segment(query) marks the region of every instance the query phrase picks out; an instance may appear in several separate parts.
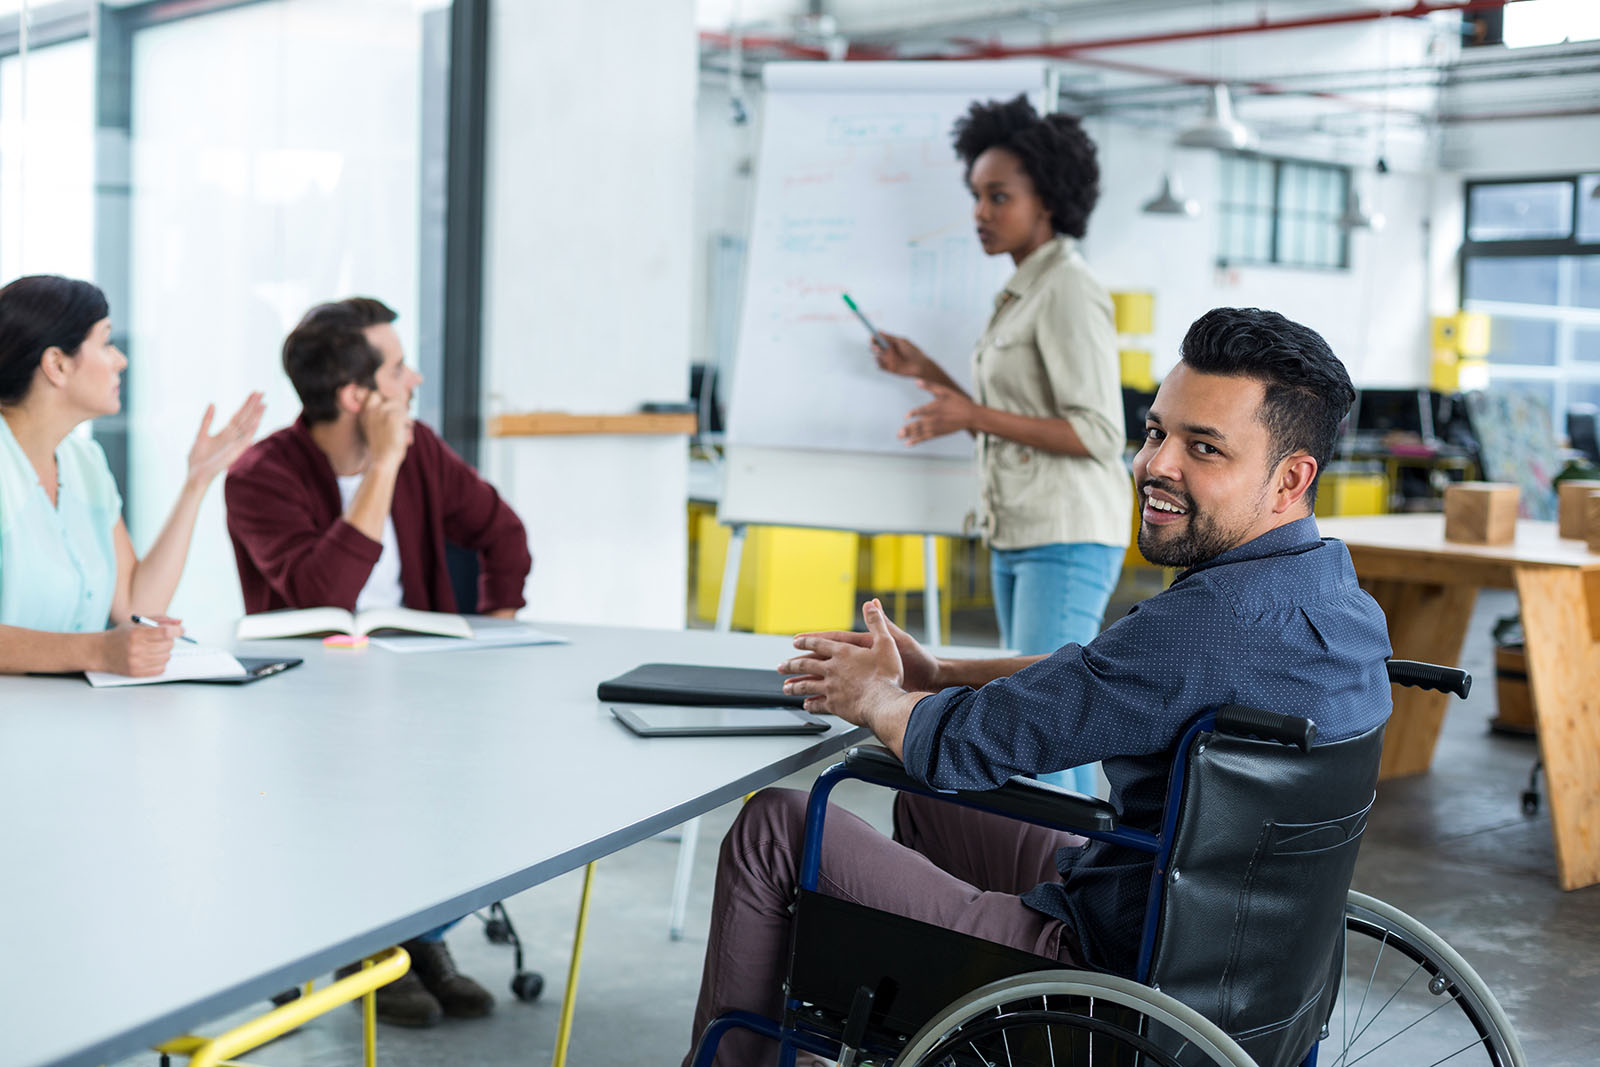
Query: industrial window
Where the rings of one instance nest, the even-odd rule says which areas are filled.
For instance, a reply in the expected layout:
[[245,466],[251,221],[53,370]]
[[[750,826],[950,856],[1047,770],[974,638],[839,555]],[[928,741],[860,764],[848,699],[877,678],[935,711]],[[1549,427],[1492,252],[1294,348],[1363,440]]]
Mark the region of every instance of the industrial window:
[[1224,266],[1263,265],[1343,269],[1348,268],[1348,232],[1339,224],[1346,204],[1351,175],[1346,167],[1250,155],[1221,155],[1218,263]]
[[1559,433],[1567,410],[1575,406],[1600,404],[1600,173],[1546,178],[1467,182],[1465,190],[1466,219],[1461,268],[1462,306],[1491,315],[1489,366],[1493,388],[1533,393],[1549,404]]

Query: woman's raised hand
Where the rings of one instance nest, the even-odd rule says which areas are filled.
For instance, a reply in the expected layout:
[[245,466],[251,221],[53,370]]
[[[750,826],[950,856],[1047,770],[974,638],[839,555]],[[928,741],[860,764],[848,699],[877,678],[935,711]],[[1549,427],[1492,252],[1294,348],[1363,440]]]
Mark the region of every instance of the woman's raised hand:
[[196,437],[188,456],[188,479],[190,483],[205,487],[218,474],[227,469],[252,442],[265,409],[262,392],[252,392],[228,422],[215,434],[209,433],[215,413],[214,404],[207,407]]

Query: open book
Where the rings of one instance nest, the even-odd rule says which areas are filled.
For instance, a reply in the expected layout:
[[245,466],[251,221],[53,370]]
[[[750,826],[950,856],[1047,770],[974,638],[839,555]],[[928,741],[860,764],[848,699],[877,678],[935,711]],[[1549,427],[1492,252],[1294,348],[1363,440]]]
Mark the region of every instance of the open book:
[[238,624],[236,636],[239,641],[343,634],[358,636],[387,632],[415,633],[460,638],[472,638],[475,632],[461,615],[422,611],[400,607],[370,609],[355,614],[336,606],[271,612],[245,616]]

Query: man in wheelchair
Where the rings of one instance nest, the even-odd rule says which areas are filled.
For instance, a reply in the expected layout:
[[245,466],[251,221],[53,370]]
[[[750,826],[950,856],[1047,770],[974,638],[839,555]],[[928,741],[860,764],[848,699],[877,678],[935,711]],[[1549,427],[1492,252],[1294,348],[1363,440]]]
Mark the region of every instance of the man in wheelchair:
[[[993,790],[1011,779],[1102,760],[1123,826],[1156,830],[1183,726],[1201,709],[1237,703],[1313,717],[1319,744],[1354,737],[1383,724],[1391,711],[1386,620],[1359,585],[1345,546],[1319,536],[1312,509],[1317,479],[1355,394],[1345,369],[1319,334],[1272,311],[1219,308],[1197,319],[1182,342],[1181,359],[1155,397],[1133,473],[1143,501],[1138,546],[1150,563],[1183,569],[1171,585],[1084,646],[1068,644],[1049,656],[966,660],[937,659],[886,617],[876,600],[863,607],[867,633],[815,633],[795,638],[802,654],[781,664],[788,692],[805,695],[807,708],[869,727],[915,780],[938,790]],[[822,893],[1096,971],[1134,974],[1153,860],[1145,853],[902,792],[896,799],[892,841],[847,812],[829,809],[818,887]],[[767,789],[747,803],[722,844],[704,974],[693,1029],[697,1038],[713,1017],[734,1008],[779,1016],[807,802],[803,793]],[[756,1034],[730,1031],[717,1049],[718,1065],[773,1063],[772,1042]]]

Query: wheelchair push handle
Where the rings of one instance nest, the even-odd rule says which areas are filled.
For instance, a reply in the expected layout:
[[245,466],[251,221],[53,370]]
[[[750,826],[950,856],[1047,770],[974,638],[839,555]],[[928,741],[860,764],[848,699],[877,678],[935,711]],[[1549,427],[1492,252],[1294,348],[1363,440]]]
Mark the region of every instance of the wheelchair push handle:
[[1317,730],[1315,722],[1307,718],[1286,715],[1238,704],[1230,704],[1217,709],[1214,728],[1220,733],[1258,737],[1295,747],[1307,753],[1314,743]]
[[1465,699],[1470,692],[1472,679],[1469,673],[1460,669],[1416,661],[1392,659],[1387,662],[1389,681],[1394,684],[1449,693]]

